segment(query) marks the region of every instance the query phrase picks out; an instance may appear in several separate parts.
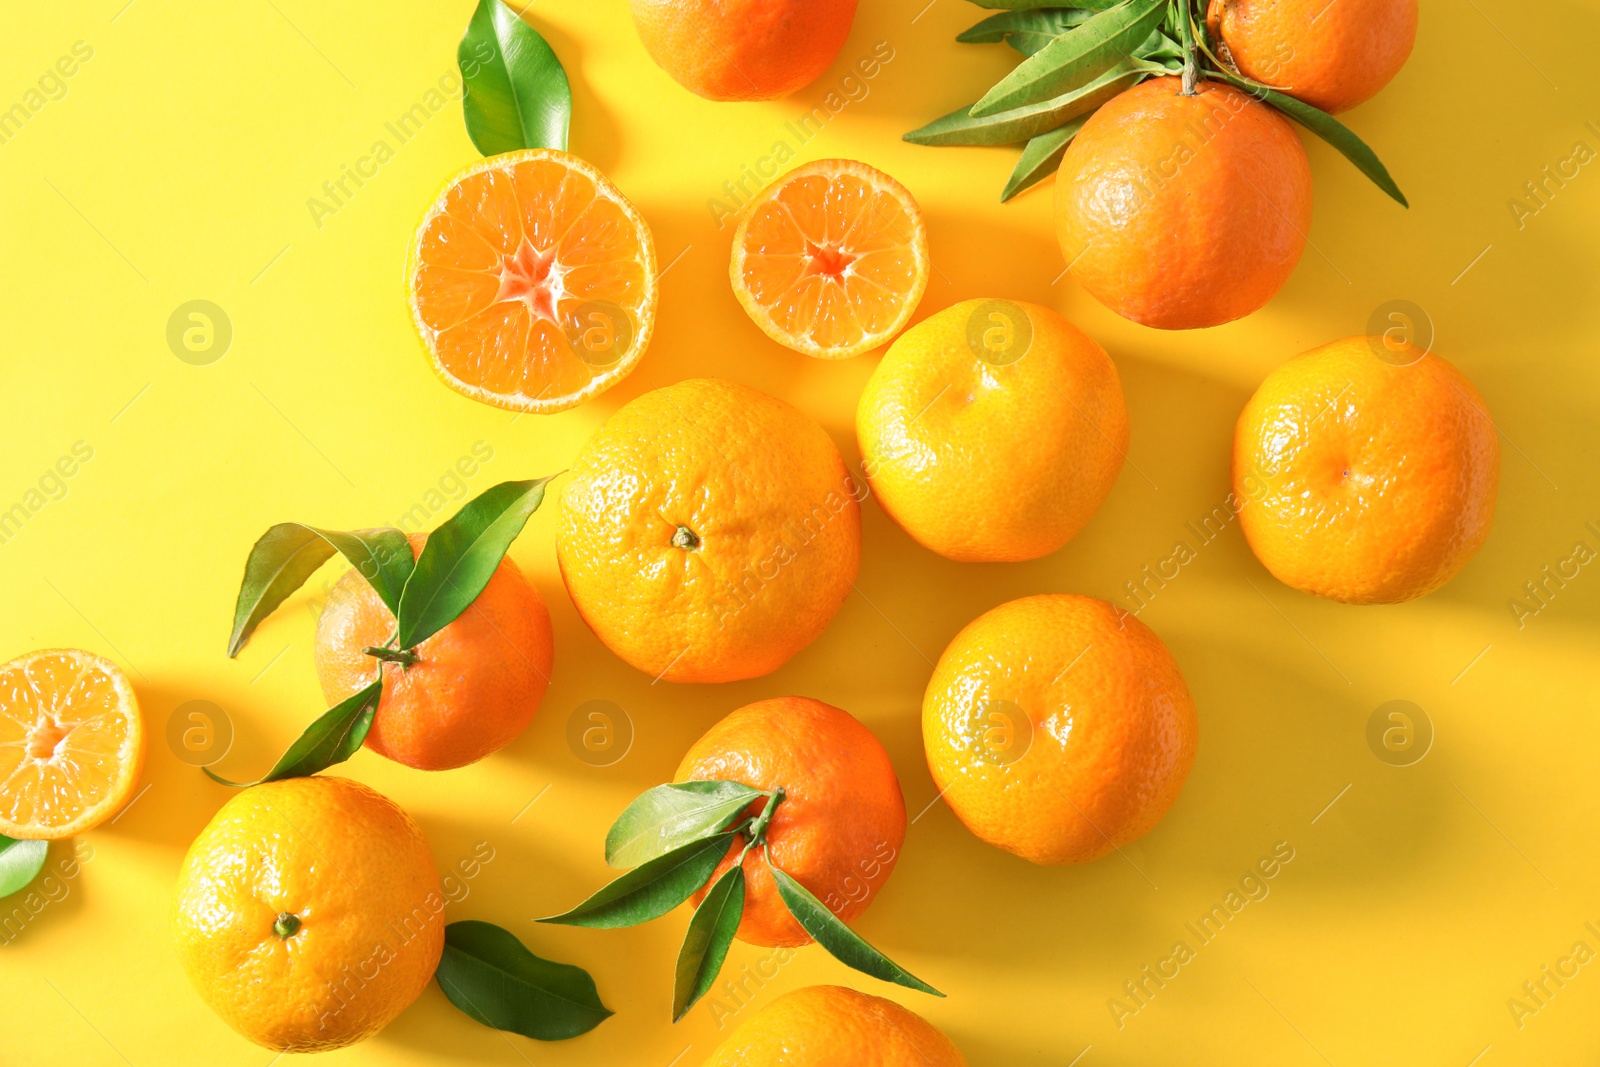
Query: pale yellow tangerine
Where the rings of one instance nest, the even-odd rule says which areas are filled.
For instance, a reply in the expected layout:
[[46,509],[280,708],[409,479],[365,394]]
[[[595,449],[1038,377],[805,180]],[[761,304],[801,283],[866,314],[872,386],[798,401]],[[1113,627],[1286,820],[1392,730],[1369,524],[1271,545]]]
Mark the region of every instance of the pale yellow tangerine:
[[1053,310],[1025,302],[969,300],[945,309],[907,331],[891,346],[862,393],[857,412],[857,433],[865,471],[882,507],[919,542],[939,554],[961,561],[1021,561],[1053,553],[1076,535],[1105,500],[1122,467],[1130,430],[1118,371],[1103,348]]

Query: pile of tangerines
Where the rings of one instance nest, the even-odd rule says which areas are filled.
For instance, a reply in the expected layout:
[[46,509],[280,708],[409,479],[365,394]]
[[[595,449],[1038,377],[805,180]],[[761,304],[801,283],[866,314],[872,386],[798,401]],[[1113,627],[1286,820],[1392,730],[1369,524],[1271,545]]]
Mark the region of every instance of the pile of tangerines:
[[[921,546],[952,560],[976,563],[1034,560],[1063,548],[1102,506],[1122,468],[1131,428],[1116,365],[1101,346],[1049,307],[996,297],[955,303],[908,328],[931,270],[923,214],[900,182],[860,162],[824,159],[781,175],[743,209],[731,242],[730,286],[749,316],[772,340],[808,356],[843,359],[889,344],[858,402],[859,481],[823,428],[783,401],[728,380],[688,380],[641,395],[608,418],[554,485],[560,576],[582,619],[622,661],[666,683],[715,683],[766,676],[820,636],[854,585],[860,561],[860,507],[869,495]],[[1197,712],[1177,663],[1155,632],[1118,606],[1086,596],[1044,593],[997,606],[956,633],[932,672],[921,706],[926,759],[939,795],[977,837],[1039,864],[1088,863],[1148,832],[1177,799],[1196,753]],[[1352,604],[1395,603],[1430,593],[1456,574],[1486,539],[1499,475],[1496,431],[1474,386],[1441,356],[1386,337],[1352,337],[1291,358],[1266,378],[1237,420],[1231,484],[1245,538],[1270,573],[1298,590]],[[775,697],[734,711],[689,750],[671,792],[646,794],[614,827],[607,858],[637,870],[555,921],[624,926],[695,898],[693,928],[771,947],[819,942],[861,970],[927,991],[847,931],[891,874],[907,828],[903,795],[883,745],[846,711],[803,697]],[[380,940],[438,880],[419,830],[392,802],[341,778],[292,776],[243,791],[221,810],[186,859],[174,918],[184,962],[207,1001],[244,1035],[275,1049],[335,1048],[375,1032],[421,992],[443,951],[442,918],[428,916],[354,1003],[331,1013],[323,976]],[[427,211],[410,251],[409,306],[434,370],[464,395],[524,412],[563,411],[617,383],[642,359],[653,332],[658,276],[651,232],[638,210],[594,167],[561,150],[536,149],[485,158],[453,179]],[[1298,135],[1282,115],[1235,85],[1190,73],[1153,76],[1103,102],[1070,140],[1055,183],[1057,236],[1073,275],[1100,301],[1131,320],[1167,330],[1218,325],[1262,307],[1296,266],[1311,217],[1311,173]],[[349,701],[380,680],[364,745],[409,766],[436,771],[472,763],[516,738],[539,706],[553,661],[549,612],[513,562],[495,557],[474,602],[412,649],[395,644],[396,610],[361,567],[340,581],[317,627],[317,669],[329,701]],[[85,654],[38,653],[0,668],[4,834],[65,837],[119,809],[138,774],[139,722],[133,693],[114,666]],[[710,100],[771,100],[807,84],[830,65],[850,27],[856,0],[632,0],[647,52],[682,86]],[[1206,25],[1231,69],[1332,112],[1358,104],[1382,87],[1406,59],[1416,27],[1416,0],[1212,0]],[[792,991],[756,1014],[707,1062],[719,1065],[964,1064],[951,1041],[899,1004],[839,987]],[[300,836],[264,833],[275,807],[294,816]],[[675,1006],[683,1014],[710,959],[701,953]]]

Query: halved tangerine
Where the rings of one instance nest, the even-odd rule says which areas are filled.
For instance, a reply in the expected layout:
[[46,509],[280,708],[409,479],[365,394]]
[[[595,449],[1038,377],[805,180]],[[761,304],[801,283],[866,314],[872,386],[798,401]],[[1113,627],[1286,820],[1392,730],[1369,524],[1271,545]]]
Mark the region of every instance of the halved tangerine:
[[657,293],[656,257],[650,229],[637,210],[600,171],[578,157],[553,149],[529,149],[489,157],[462,170],[445,187],[426,212],[411,247],[406,278],[413,319],[436,372],[455,390],[483,402],[518,411],[546,413],[568,409],[616,384],[638,364],[653,331]]
[[19,839],[61,839],[92,828],[117,812],[128,802],[137,783],[143,760],[143,728],[136,697],[127,677],[111,661],[76,649],[49,649],[29,653],[0,666],[0,833]]
[[833,158],[801,165],[774,181],[743,209],[733,240],[730,276],[735,295],[755,323],[771,338],[796,351],[819,358],[848,358],[885,343],[905,326],[926,288],[930,266],[923,213],[909,192],[893,178],[863,163]]

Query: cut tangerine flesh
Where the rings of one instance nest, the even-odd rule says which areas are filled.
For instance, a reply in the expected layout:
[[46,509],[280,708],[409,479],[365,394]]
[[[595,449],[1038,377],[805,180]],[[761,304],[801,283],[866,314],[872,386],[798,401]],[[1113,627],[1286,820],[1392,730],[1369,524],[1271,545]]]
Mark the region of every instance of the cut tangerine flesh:
[[551,412],[567,409],[615,384],[638,364],[653,331],[656,301],[656,262],[650,229],[631,203],[596,169],[578,157],[552,149],[534,149],[493,156],[470,166],[451,180],[425,214],[412,246],[407,279],[413,319],[437,373],[456,390],[481,401],[518,411]]
[[112,662],[87,652],[68,648],[33,652],[0,666],[0,833],[20,839],[60,839],[89,829],[121,810],[133,792],[142,764],[144,732],[136,698],[127,677]]
[[929,264],[925,223],[920,209],[908,191],[888,175],[857,161],[834,159],[801,165],[765,188],[744,210],[734,236],[730,276],[737,299],[766,335],[795,351],[821,358],[849,358],[885,343],[905,326],[927,287]]

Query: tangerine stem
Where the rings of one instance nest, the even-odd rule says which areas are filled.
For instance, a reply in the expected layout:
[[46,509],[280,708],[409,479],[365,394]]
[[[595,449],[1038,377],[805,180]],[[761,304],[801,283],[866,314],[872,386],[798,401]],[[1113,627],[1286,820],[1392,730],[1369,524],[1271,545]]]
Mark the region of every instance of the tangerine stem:
[[369,646],[362,649],[366,654],[382,661],[391,662],[398,662],[407,667],[419,661],[420,657],[413,650],[393,649],[377,646]]
[[747,832],[750,840],[745,850],[746,854],[752,848],[759,844],[765,845],[765,833],[778,806],[783,800],[785,796],[785,789],[780,785],[770,796],[767,802]]
[[272,928],[273,933],[281,939],[286,940],[293,936],[301,927],[301,921],[294,913],[282,912],[277,916]]

